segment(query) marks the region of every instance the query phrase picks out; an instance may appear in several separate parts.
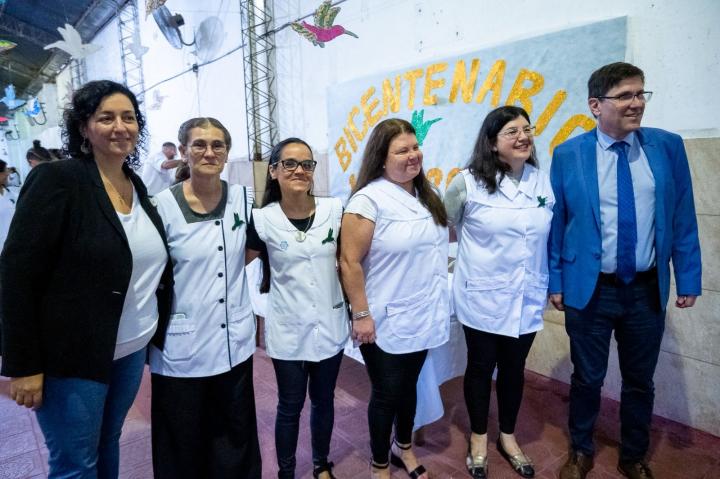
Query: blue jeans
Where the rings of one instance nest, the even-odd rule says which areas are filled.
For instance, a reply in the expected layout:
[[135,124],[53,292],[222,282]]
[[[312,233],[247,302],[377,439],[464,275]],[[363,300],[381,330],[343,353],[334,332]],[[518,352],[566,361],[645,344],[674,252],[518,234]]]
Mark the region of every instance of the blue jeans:
[[119,441],[123,423],[139,389],[147,350],[143,349],[113,362],[109,384],[78,378],[66,378],[46,376],[44,380],[43,405],[35,412],[49,451],[49,479],[60,478],[105,479],[118,477],[119,457]]
[[569,424],[572,450],[593,456],[594,450],[592,436],[595,423],[600,409],[601,389],[606,375],[611,335],[615,331],[622,383],[620,412],[621,430],[620,460],[641,461],[647,452],[649,444],[649,434],[654,398],[654,388],[653,377],[658,358],[664,327],[665,311],[660,305],[657,275],[637,279],[628,285],[618,284],[601,275],[589,304],[582,310],[566,307],[566,330],[570,339],[571,358],[574,368],[571,380]]
[[336,355],[318,362],[272,359],[276,375],[279,396],[275,428],[275,437],[276,451],[279,469],[278,478],[294,478],[296,462],[295,456],[299,431],[299,422],[308,389],[311,402],[310,422],[313,465],[318,466],[327,465],[334,418],[334,391],[343,354],[343,350]]

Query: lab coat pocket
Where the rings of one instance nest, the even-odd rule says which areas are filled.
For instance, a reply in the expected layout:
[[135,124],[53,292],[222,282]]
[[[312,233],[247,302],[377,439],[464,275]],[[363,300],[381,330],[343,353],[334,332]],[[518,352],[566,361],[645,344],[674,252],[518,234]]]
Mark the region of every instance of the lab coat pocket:
[[170,360],[185,360],[191,358],[195,351],[195,337],[196,325],[195,321],[188,319],[184,313],[178,313],[171,315],[168,327],[164,350],[164,355]]
[[417,338],[426,334],[432,327],[437,318],[435,318],[436,314],[435,302],[439,299],[436,294],[428,291],[421,291],[408,297],[388,303],[386,307],[387,319],[390,328],[394,335],[400,338],[407,339]]
[[547,302],[548,280],[548,275],[540,273],[528,274],[527,282],[525,288],[523,317],[532,320],[541,319]]
[[466,281],[466,293],[468,303],[473,309],[478,318],[495,320],[499,319],[503,319],[507,317],[512,306],[514,292],[510,282],[507,277],[503,276],[484,277],[480,278],[470,279]]
[[255,320],[253,312],[250,306],[245,307],[241,306],[230,311],[228,321],[230,337],[231,342],[236,343],[244,343],[255,336]]

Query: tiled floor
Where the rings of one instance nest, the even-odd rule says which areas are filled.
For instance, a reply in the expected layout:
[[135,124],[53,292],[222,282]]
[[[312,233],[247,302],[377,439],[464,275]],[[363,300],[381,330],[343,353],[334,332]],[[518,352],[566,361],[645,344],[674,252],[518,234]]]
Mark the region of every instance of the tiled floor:
[[[526,452],[535,460],[538,479],[554,478],[565,459],[567,446],[566,419],[568,386],[562,383],[528,372],[525,398],[516,433]],[[368,435],[366,423],[366,408],[369,386],[364,367],[347,357],[343,364],[336,393],[336,421],[330,459],[336,463],[335,472],[340,479],[368,477]],[[661,418],[655,417],[653,423],[650,462],[658,479],[714,479],[720,477],[720,439]],[[0,377],[0,479],[39,478],[47,475],[46,452],[43,439],[32,413],[15,405],[8,397],[9,381]],[[462,393],[462,379],[457,378],[443,385],[442,390],[446,411],[443,419],[426,427],[424,433],[425,443],[416,450],[421,460],[435,478],[469,478],[464,469],[464,458],[467,446],[468,424]],[[146,377],[125,424],[121,441],[121,479],[152,478],[150,450],[150,394],[149,381]],[[273,369],[268,357],[258,350],[255,362],[255,381],[260,439],[264,464],[264,478],[275,478],[273,434],[276,391]],[[615,469],[617,459],[618,403],[607,400],[603,404],[596,435],[598,446],[595,468],[588,477],[594,479],[607,479],[619,477]],[[298,456],[298,477],[311,478],[308,419],[304,414]],[[490,475],[491,479],[518,478],[493,448],[489,453]],[[407,477],[401,470],[393,469],[393,478]],[[498,428],[491,425],[490,436],[494,439]],[[496,410],[493,404],[490,416],[497,418]]]

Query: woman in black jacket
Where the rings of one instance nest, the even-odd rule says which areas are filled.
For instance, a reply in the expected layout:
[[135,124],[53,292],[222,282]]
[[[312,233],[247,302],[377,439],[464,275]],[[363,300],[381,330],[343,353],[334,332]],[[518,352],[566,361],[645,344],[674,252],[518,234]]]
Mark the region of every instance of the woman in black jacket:
[[1,303],[3,314],[3,349],[2,374],[11,378],[10,396],[20,405],[35,409],[49,452],[49,477],[91,477],[110,478],[118,476],[119,438],[123,422],[139,388],[148,341],[163,345],[171,297],[172,275],[162,223],[141,181],[131,168],[138,163],[138,145],[143,146],[146,126],[135,96],[125,86],[109,81],[92,81],[80,88],[64,113],[64,148],[71,161],[47,163],[32,170],[20,194],[16,211],[0,261]]

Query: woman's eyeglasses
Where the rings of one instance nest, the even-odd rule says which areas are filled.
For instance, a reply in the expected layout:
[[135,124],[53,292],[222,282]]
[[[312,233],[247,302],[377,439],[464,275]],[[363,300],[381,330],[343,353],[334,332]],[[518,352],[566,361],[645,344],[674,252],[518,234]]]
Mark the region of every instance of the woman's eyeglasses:
[[313,172],[317,164],[316,160],[307,160],[299,161],[292,159],[282,160],[279,162],[285,170],[291,171],[295,171],[297,169],[298,165],[302,167],[303,170],[307,172]]

